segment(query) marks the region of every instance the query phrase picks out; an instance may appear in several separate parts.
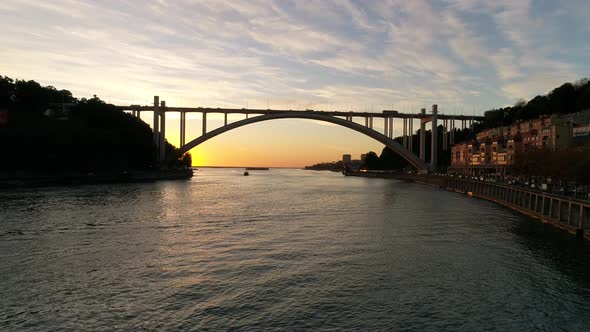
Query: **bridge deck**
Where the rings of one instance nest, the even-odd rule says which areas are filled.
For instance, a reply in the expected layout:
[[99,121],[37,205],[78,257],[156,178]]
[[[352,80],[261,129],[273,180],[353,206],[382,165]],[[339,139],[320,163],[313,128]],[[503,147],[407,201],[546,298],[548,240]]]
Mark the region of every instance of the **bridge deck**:
[[[204,113],[239,114],[252,115],[260,115],[285,112],[310,112],[339,117],[356,117],[395,118],[411,118],[418,119],[431,117],[433,115],[428,113],[424,114],[420,113],[403,113],[389,110],[385,110],[381,113],[369,112],[356,112],[334,111],[297,110],[263,109],[252,109],[210,108],[196,107],[198,108],[184,107],[166,107],[165,112]],[[469,120],[483,120],[484,116],[457,115],[439,114],[436,116],[440,119]],[[122,110],[145,111],[153,111],[153,106],[129,105],[131,106],[116,106]]]

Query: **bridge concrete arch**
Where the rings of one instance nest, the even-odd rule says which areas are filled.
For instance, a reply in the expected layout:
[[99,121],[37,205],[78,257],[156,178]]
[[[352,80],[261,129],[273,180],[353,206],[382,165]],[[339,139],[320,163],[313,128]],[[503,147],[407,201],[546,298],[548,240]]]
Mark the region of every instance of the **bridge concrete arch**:
[[259,122],[280,119],[306,119],[315,120],[332,123],[338,125],[348,128],[366,135],[385,145],[406,160],[411,165],[418,170],[428,171],[428,165],[422,161],[414,154],[392,139],[374,130],[351,121],[329,115],[316,112],[287,111],[287,112],[270,113],[248,118],[228,124],[206,133],[180,147],[179,152],[183,154],[202,143],[208,140],[226,132],[240,127]]

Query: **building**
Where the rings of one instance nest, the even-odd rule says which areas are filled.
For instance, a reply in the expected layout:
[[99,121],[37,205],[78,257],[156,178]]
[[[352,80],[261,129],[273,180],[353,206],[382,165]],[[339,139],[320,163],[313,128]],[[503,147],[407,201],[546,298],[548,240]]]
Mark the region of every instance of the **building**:
[[511,127],[495,127],[497,128],[493,128],[485,130],[475,135],[478,142],[484,141],[489,139],[494,140],[496,140],[502,137],[504,137],[504,131],[509,129]]
[[452,167],[463,168],[468,166],[471,158],[472,146],[472,142],[462,142],[464,143],[457,144],[451,147],[451,163]]
[[540,148],[547,148],[553,151],[566,147],[570,144],[571,132],[571,124],[555,114],[550,116],[542,116],[537,119],[523,121],[519,121],[508,126],[493,128],[481,132],[476,135],[478,143],[486,141],[495,141],[522,138],[526,149]]
[[572,144],[581,144],[585,143],[590,142],[590,122],[589,124],[573,126],[572,131],[571,145]]
[[[538,149],[547,149],[554,151],[562,149],[574,144],[581,144],[590,141],[590,110],[559,116],[555,114],[542,116],[536,119],[518,121],[510,125],[484,130],[476,135],[476,140],[457,144],[451,148],[451,171],[475,175],[485,173],[507,173],[514,165],[517,155],[520,153]],[[575,123],[581,121],[585,123]]]
[[367,154],[361,154],[360,157],[360,161],[363,162],[364,162],[366,155]]
[[352,158],[350,154],[345,154],[342,156],[342,160],[345,165],[347,164],[351,164],[352,162]]
[[485,142],[479,143],[475,141],[454,145],[451,149],[451,165],[450,170],[454,172],[475,175],[494,173],[506,174],[514,164],[516,154],[522,151],[522,144],[511,139],[507,141],[503,140],[494,141],[490,143]]

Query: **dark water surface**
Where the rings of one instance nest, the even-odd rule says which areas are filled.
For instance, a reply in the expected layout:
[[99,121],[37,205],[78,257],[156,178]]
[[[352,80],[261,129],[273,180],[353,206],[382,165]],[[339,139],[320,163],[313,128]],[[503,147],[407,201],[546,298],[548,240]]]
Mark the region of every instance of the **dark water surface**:
[[242,170],[203,169],[190,181],[31,189],[0,192],[0,330],[228,330],[439,330],[458,331],[504,330],[590,331],[590,249],[588,244],[490,202],[411,183],[380,179],[346,178],[338,174],[295,170],[251,171],[249,177],[242,176]]

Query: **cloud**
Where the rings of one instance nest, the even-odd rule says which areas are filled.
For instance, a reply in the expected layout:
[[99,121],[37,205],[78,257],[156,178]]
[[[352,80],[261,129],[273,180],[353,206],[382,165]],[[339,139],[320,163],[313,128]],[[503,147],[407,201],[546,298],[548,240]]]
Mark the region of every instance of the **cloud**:
[[0,27],[4,32],[1,37],[0,68],[4,74],[59,83],[81,95],[108,95],[113,101],[150,100],[153,94],[168,95],[185,103],[201,103],[205,99],[220,106],[242,105],[247,101],[253,106],[307,104],[320,105],[351,104],[360,108],[371,105],[450,103],[489,104],[495,97],[500,105],[519,97],[527,98],[552,88],[551,84],[563,80],[574,80],[588,71],[588,65],[579,61],[585,53],[582,41],[546,37],[560,35],[563,22],[580,16],[570,5],[546,10],[529,1],[448,0],[435,3],[421,0],[405,1],[360,2],[351,0],[279,2],[259,0],[241,2],[228,0],[206,1],[149,1],[144,3],[59,0],[50,2],[5,0],[0,5]]

